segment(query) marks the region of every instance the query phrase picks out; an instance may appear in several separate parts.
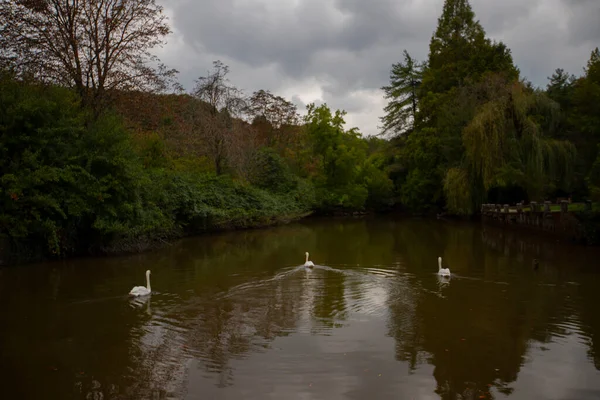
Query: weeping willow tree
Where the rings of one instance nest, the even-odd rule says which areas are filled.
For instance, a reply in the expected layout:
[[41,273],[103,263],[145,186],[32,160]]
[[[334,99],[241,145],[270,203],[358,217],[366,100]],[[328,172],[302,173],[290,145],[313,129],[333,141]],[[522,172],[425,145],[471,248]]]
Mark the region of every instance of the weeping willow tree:
[[[559,188],[569,191],[569,183],[572,177],[576,154],[575,148],[570,142],[553,139],[550,134],[558,119],[559,109],[557,104],[541,93],[527,88],[521,82],[514,82],[496,92],[496,96],[479,107],[474,117],[463,130],[462,138],[465,154],[462,165],[447,171],[444,186],[448,207],[451,212],[464,215],[471,215],[485,199],[487,192],[493,187],[504,188],[512,185],[522,187],[530,198],[541,199],[548,193]],[[479,186],[482,190],[475,190]]]
[[444,181],[444,191],[446,196],[448,209],[455,214],[462,215],[470,215],[474,213],[473,195],[471,188],[473,183],[469,171],[461,167],[455,167],[449,169],[446,174]]

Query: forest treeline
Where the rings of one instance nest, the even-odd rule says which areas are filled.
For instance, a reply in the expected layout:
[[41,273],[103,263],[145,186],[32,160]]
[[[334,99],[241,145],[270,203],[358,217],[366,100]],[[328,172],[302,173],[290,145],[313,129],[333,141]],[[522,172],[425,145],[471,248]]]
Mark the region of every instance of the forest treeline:
[[313,213],[340,213],[397,210],[420,214],[441,212],[466,216],[476,215],[482,203],[552,199],[558,196],[600,200],[600,52],[593,50],[582,75],[577,77],[557,68],[545,88],[536,88],[522,78],[507,47],[486,37],[467,0],[447,0],[430,43],[428,60],[417,61],[405,51],[398,63],[391,66],[390,83],[381,89],[387,100],[379,137],[363,137],[356,128],[346,129],[343,110],[333,110],[326,104],[309,104],[302,117],[293,103],[265,89],[247,94],[228,80],[229,68],[219,61],[186,92],[176,81],[176,71],[166,67],[150,53],[171,32],[161,7],[153,0],[99,1],[50,0],[43,2],[1,2],[0,13],[0,259],[21,259],[142,250],[184,235],[219,229],[261,226],[297,218]]

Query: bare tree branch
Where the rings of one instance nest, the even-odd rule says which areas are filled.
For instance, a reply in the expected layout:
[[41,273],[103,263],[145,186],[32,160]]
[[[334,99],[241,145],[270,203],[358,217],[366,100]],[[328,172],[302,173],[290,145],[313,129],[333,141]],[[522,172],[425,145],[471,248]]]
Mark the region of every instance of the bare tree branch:
[[247,109],[247,101],[242,91],[234,86],[229,84],[229,81],[226,76],[229,72],[229,67],[224,64],[219,60],[213,62],[214,71],[206,76],[198,78],[194,89],[192,95],[200,100],[204,101],[213,107],[215,112],[220,112],[226,110],[231,116],[239,117]]
[[74,87],[80,94],[85,102],[97,111],[103,107],[107,99],[108,92],[115,89],[129,90],[164,91],[172,84],[177,71],[158,63],[157,58],[150,53],[152,49],[165,43],[163,38],[171,32],[162,9],[154,0],[0,0],[0,68],[10,69],[21,75],[27,75],[41,81]]
[[197,99],[207,103],[211,109],[210,113],[200,114],[200,110],[196,110],[199,115],[195,120],[194,125],[205,141],[207,155],[213,161],[217,175],[223,173],[231,154],[235,153],[234,146],[240,142],[235,140],[235,133],[240,131],[235,129],[235,118],[240,117],[247,107],[247,102],[242,91],[230,84],[226,76],[230,72],[228,67],[218,60],[213,62],[213,72],[197,79],[192,95]]

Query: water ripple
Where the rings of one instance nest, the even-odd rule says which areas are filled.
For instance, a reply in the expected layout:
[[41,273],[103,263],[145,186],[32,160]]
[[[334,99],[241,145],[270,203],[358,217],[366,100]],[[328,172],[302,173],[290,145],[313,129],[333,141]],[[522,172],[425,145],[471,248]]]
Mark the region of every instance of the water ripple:
[[[580,268],[597,259],[580,250],[562,258],[559,245],[552,245],[552,257],[531,246],[511,246],[505,236],[480,240],[476,228],[445,225],[389,221],[330,223],[314,228],[310,226],[206,236],[185,241],[167,251],[89,265],[3,271],[0,294],[0,348],[5,368],[0,376],[6,398],[84,399],[89,398],[119,399],[284,398],[291,395],[301,398],[378,397],[419,398],[592,398],[600,392],[600,322],[595,305],[600,302],[600,278],[595,270]],[[155,273],[152,296],[131,299],[124,294],[148,267]],[[302,254],[305,247],[325,261],[311,269],[289,263],[290,254]],[[447,281],[436,276],[437,253],[447,260],[454,275]],[[540,258],[540,270],[534,271],[529,264],[532,258]]]

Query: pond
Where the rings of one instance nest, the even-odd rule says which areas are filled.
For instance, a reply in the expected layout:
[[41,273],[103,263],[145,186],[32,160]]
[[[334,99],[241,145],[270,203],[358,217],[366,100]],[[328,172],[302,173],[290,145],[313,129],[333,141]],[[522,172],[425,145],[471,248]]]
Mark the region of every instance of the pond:
[[[312,219],[274,228],[221,233],[182,240],[156,251],[124,257],[82,259],[0,268],[0,385],[6,399],[357,399],[380,398],[421,399],[598,399],[600,395],[600,274],[599,249],[574,246],[552,238],[465,223],[384,217]],[[151,269],[152,294],[146,298],[128,298],[131,287],[145,284],[145,270]],[[453,274],[449,281],[437,277],[438,255]],[[303,268],[306,250],[315,264],[314,269]],[[534,258],[539,260],[539,269],[532,268]]]

